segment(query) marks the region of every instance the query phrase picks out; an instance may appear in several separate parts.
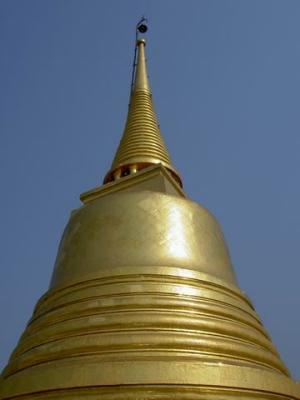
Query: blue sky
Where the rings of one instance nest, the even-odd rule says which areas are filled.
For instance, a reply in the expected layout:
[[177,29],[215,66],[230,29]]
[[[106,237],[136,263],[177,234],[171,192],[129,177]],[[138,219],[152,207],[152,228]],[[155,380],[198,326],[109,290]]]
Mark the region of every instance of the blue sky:
[[300,128],[299,102],[300,98],[300,2],[296,0],[220,0],[158,1],[1,0],[0,5],[0,114],[0,181],[2,186],[0,202],[1,278],[0,282],[1,332],[0,366],[4,366],[31,314],[38,298],[47,290],[59,241],[71,210],[81,205],[78,194],[99,184],[108,169],[122,132],[127,109],[134,41],[134,26],[142,14],[146,14],[149,24],[147,52],[149,73],[155,105],[164,137],[176,167],[181,173],[186,191],[191,198],[209,208],[220,221],[228,243],[240,286],[250,297],[284,360],[295,378],[300,379],[299,266],[300,231]]

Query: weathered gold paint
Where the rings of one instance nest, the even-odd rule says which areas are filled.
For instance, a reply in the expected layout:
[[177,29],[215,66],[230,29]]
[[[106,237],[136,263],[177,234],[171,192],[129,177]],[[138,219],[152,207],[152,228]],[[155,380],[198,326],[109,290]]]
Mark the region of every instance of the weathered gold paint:
[[[112,176],[117,179],[82,194],[83,207],[73,211],[62,238],[49,290],[40,300],[27,327],[1,376],[0,398],[4,400],[54,399],[67,400],[86,400],[90,399],[117,400],[184,399],[188,400],[285,399],[300,399],[299,385],[293,381],[246,295],[238,287],[226,245],[218,223],[207,210],[187,198],[168,163],[143,161],[141,165],[130,160],[128,176],[122,177],[122,167],[117,160]],[[145,64],[139,64],[137,78],[138,86],[145,90]],[[143,128],[141,124],[141,142]]]

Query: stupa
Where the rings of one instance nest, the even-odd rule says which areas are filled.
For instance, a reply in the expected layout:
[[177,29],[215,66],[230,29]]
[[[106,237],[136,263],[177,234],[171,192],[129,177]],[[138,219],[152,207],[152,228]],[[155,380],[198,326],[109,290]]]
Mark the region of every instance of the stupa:
[[300,399],[300,387],[291,378],[247,296],[239,289],[222,232],[216,220],[207,209],[188,199],[182,188],[182,179],[172,163],[162,137],[154,109],[147,74],[145,56],[145,40],[137,37],[137,59],[127,119],[123,136],[111,167],[104,179],[104,184],[80,195],[83,205],[72,213],[62,237],[49,290],[38,302],[28,325],[1,376],[0,387],[0,398],[4,400],[54,399],[67,400],[129,400],[176,399],[181,400]]

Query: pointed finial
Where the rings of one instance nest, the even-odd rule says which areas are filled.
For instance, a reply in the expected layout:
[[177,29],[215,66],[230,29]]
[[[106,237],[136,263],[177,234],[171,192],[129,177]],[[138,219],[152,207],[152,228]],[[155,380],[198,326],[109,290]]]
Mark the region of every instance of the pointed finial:
[[134,84],[135,75],[137,63],[136,64],[137,53],[137,49],[139,45],[143,42],[145,46],[146,42],[144,39],[141,39],[139,33],[141,34],[145,34],[148,30],[148,26],[145,24],[149,21],[143,16],[142,17],[138,23],[137,22],[135,33],[135,44],[134,57],[132,69],[131,89],[131,93],[132,93]]
[[146,43],[145,39],[140,39],[140,37],[137,41],[138,53],[138,57],[135,74],[135,80],[131,90],[133,90],[137,91],[138,90],[143,90],[151,92],[147,74],[147,70],[145,56],[145,49]]
[[139,32],[143,34],[147,32],[148,28],[147,23],[148,22],[146,18],[143,15],[141,19],[137,24],[136,29],[136,33]]
[[110,170],[105,177],[104,184],[134,173],[151,165],[162,164],[171,174],[177,183],[182,186],[181,178],[178,173],[172,165],[170,157],[161,135],[160,130],[152,101],[152,96],[148,78],[145,53],[146,40],[140,37],[139,33],[145,33],[148,29],[144,16],[136,26],[136,39],[132,78],[129,108],[124,132]]

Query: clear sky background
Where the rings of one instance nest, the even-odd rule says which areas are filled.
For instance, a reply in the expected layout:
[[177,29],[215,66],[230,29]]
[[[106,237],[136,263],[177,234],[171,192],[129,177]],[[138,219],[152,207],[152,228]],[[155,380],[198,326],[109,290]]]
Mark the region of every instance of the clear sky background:
[[81,205],[78,194],[99,184],[108,169],[122,133],[127,110],[134,42],[134,26],[144,12],[149,20],[147,54],[150,79],[156,108],[164,136],[175,165],[183,177],[185,190],[192,199],[208,207],[220,221],[230,249],[240,286],[250,297],[284,360],[295,378],[300,379],[299,264],[300,238],[300,111],[300,0],[191,0],[187,1],[11,0],[0,0],[0,180],[1,184],[0,213],[1,272],[0,287],[1,342],[0,359],[2,368],[22,332],[39,297],[47,290],[60,238],[71,210]]

